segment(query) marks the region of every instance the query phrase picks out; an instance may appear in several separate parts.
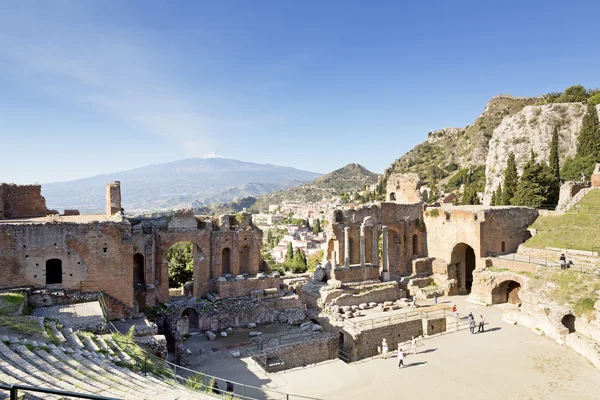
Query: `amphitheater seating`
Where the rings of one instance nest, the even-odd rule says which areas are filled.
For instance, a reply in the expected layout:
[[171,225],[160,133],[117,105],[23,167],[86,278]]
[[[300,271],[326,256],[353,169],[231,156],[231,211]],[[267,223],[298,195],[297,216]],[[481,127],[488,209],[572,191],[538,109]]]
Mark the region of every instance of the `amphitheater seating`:
[[[207,399],[212,397],[202,393],[193,391],[181,385],[173,384],[164,379],[149,373],[145,376],[121,365],[129,364],[133,359],[109,336],[86,336],[66,329],[61,332],[63,338],[50,343],[0,336],[0,382],[7,385],[18,384],[125,399]],[[38,393],[27,393],[25,399],[58,399],[57,395],[49,395]],[[8,391],[0,391],[0,399],[10,398]]]

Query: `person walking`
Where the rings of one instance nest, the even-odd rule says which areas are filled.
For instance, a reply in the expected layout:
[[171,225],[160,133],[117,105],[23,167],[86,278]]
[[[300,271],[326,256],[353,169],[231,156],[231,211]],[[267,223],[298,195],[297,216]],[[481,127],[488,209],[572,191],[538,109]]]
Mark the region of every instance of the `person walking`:
[[484,328],[485,322],[483,315],[480,315],[479,325],[478,329],[478,333],[483,332],[484,332]]
[[433,297],[434,299],[434,305],[437,305],[437,293],[434,293]]
[[470,312],[468,316],[469,323],[469,327],[471,334],[474,334],[475,332],[475,328],[476,324],[472,312]]
[[382,358],[385,359],[387,358],[388,349],[388,345],[386,340],[385,337],[382,341]]
[[226,392],[231,393],[235,392],[234,391],[234,386],[232,382],[228,381],[226,381]]
[[416,298],[414,294],[412,296],[412,307],[415,308],[416,308]]
[[413,335],[412,337],[411,344],[411,354],[416,354],[416,349],[417,345],[416,343],[416,339]]
[[399,361],[398,368],[404,367],[404,363],[405,355],[403,352],[401,347],[399,345],[398,350],[398,359]]
[[566,269],[566,258],[564,253],[562,253],[560,257],[560,261],[561,269]]

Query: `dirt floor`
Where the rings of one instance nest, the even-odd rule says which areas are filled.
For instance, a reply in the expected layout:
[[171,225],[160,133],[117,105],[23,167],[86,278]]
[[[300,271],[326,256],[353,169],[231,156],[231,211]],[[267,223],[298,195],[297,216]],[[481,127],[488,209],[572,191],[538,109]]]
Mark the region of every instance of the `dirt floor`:
[[[467,303],[465,297],[440,298],[443,304],[457,304],[460,313],[483,314],[489,324],[485,333],[472,335],[466,330],[436,336],[419,342],[418,354],[408,356],[405,368],[398,369],[396,358],[373,358],[350,364],[337,360],[275,374],[265,374],[245,353],[245,344],[249,342],[248,330],[241,330],[226,338],[219,338],[212,342],[199,335],[185,342],[193,352],[193,368],[203,372],[266,389],[323,399],[463,399],[599,399],[598,388],[600,384],[600,372],[586,360],[566,347],[562,346],[523,327],[510,325],[501,321],[501,307],[488,307]],[[271,325],[255,329],[260,331],[290,329],[287,325]],[[242,359],[233,359],[230,354],[231,347],[242,351]],[[246,393],[254,397],[266,398],[255,393]],[[267,398],[283,398],[277,394],[273,394]]]

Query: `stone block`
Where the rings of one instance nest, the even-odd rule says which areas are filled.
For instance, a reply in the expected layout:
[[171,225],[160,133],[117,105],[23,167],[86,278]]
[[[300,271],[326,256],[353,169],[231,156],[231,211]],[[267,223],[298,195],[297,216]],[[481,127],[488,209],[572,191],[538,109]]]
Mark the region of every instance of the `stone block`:
[[268,289],[264,289],[265,296],[266,295],[274,295],[278,293],[278,288],[266,288]]
[[241,354],[239,350],[233,350],[235,351],[231,351],[230,353],[233,358],[238,358],[242,355]]
[[207,331],[206,330],[205,335],[210,341],[211,339],[211,341],[216,339],[216,335],[211,331]]
[[266,292],[262,289],[255,289],[257,290],[252,290],[250,293],[252,297],[264,297],[265,293]]
[[229,334],[225,331],[221,331],[221,333],[220,333],[222,337],[227,337],[228,335]]
[[366,303],[362,303],[358,305],[359,309],[364,310],[369,308],[369,305]]
[[377,303],[375,302],[369,302],[368,305],[370,305],[368,306],[372,308],[377,306]]
[[254,331],[250,331],[249,334],[250,337],[255,337],[259,336],[263,334],[262,332]]
[[256,328],[257,324],[255,323],[248,323],[247,326],[247,328]]
[[316,324],[312,326],[312,331],[315,332],[319,332],[323,330],[322,326],[318,325],[316,325]]

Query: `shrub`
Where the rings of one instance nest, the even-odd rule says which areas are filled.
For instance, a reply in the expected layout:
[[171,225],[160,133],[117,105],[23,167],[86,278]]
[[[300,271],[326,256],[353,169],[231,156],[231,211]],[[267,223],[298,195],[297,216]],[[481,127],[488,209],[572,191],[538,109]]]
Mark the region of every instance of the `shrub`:
[[573,310],[577,316],[585,315],[588,316],[593,313],[595,310],[594,306],[596,299],[589,297],[585,297],[577,300],[573,306]]

